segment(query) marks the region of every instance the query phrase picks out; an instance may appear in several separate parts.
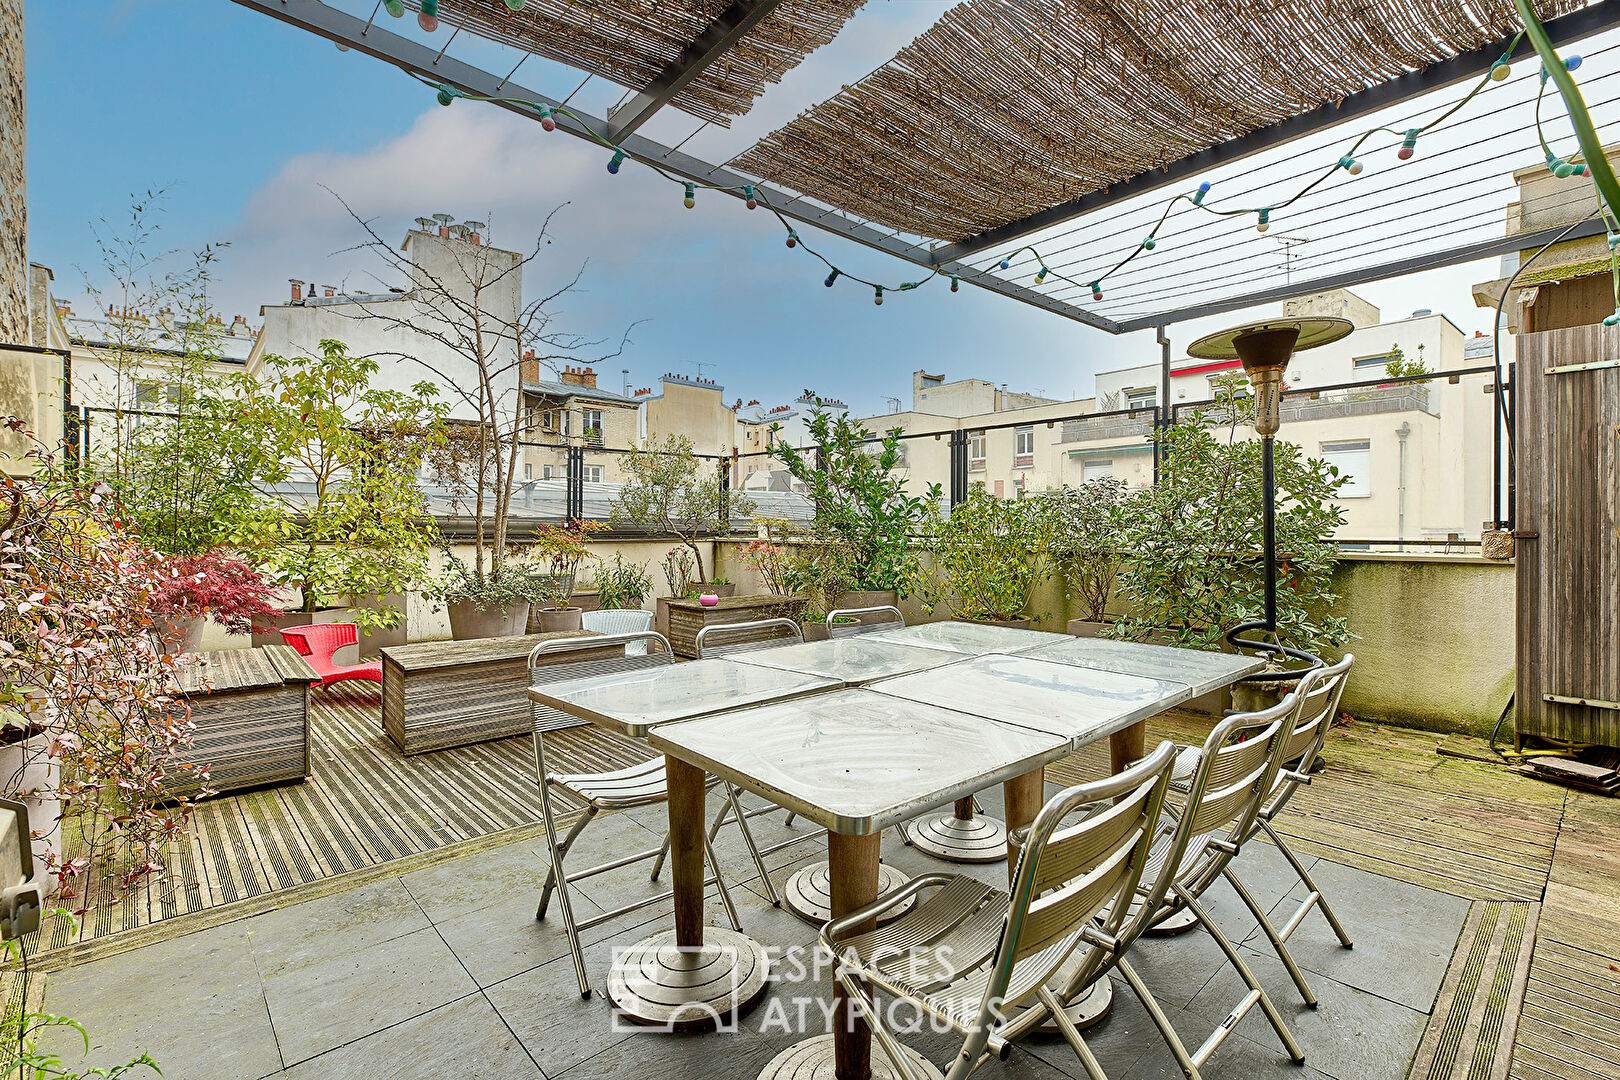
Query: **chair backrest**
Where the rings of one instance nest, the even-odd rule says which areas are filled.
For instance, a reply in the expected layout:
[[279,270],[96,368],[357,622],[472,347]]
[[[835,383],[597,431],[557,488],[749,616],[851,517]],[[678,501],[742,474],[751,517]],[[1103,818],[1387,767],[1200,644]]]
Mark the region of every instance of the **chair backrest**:
[[1354,654],[1346,654],[1338,663],[1305,673],[1296,692],[1300,698],[1297,716],[1290,736],[1278,759],[1287,769],[1280,772],[1262,812],[1268,818],[1279,810],[1299,784],[1287,774],[1308,775],[1337,714],[1349,672],[1354,662]]
[[[985,1029],[1044,985],[1084,941],[1088,952],[1078,961],[1083,980],[1067,984],[1077,991],[1108,969],[1113,957],[1111,942],[1128,914],[1151,850],[1177,748],[1167,740],[1121,773],[1063,790],[1046,803],[1031,826],[1014,874],[1006,918],[981,1005],[979,1027]],[[1014,966],[1032,957],[1037,959],[1010,985]],[[977,1029],[968,1039],[975,1057],[982,1046],[974,1047]],[[1079,809],[1084,815],[1072,823],[1064,822]]]
[[285,643],[294,648],[300,655],[329,661],[338,649],[358,643],[357,623],[328,623],[285,628],[279,631]]
[[653,613],[640,609],[610,609],[583,612],[581,616],[582,628],[589,631],[610,635],[651,631],[653,622]]
[[[529,659],[529,685],[535,686],[592,676],[673,664],[676,659],[666,638],[652,630],[600,636],[558,639],[542,642],[531,651]],[[531,700],[530,705],[538,754],[542,731],[559,723],[577,722],[559,711]],[[567,654],[588,652],[623,645],[623,655],[567,660]]]
[[846,637],[892,629],[897,625],[903,628],[906,624],[903,613],[896,607],[889,605],[871,607],[833,610],[829,612],[826,619],[829,637]]
[[797,620],[789,618],[768,618],[736,623],[710,625],[701,628],[696,636],[695,644],[700,658],[709,658],[799,643],[804,640]]

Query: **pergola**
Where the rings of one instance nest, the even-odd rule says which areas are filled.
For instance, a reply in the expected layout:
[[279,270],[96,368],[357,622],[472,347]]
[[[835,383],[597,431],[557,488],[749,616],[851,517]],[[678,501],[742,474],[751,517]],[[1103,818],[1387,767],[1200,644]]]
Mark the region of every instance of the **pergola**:
[[[626,88],[626,100],[606,118],[572,107],[549,118],[558,129],[657,163],[668,174],[741,197],[745,184],[782,216],[1110,333],[1123,333],[1540,246],[1560,230],[1503,235],[1501,199],[1507,154],[1529,153],[1536,135],[1510,113],[1533,95],[1521,91],[1507,107],[1488,96],[1426,135],[1415,160],[1394,161],[1399,136],[1386,139],[1367,177],[1336,176],[1264,235],[1246,217],[1198,218],[1110,280],[1103,299],[1081,282],[1141,246],[1169,197],[1214,178],[1212,200],[1294,182],[1368,126],[1400,127],[1425,94],[1477,80],[1499,59],[1531,56],[1511,0],[1283,0],[1202,4],[1170,0],[966,0],[882,66],[723,163],[703,160],[637,133],[660,110],[675,109],[721,127],[747,112],[766,87],[840,32],[862,0],[792,0],[529,0],[514,6],[502,0],[409,0],[445,24],[435,35],[395,33],[378,4],[353,2],[354,11],[315,0],[234,0],[462,94],[489,98],[534,121],[563,102],[522,85],[514,76],[530,55],[558,61]],[[1534,5],[1555,47],[1620,25],[1620,0],[1542,0]],[[519,60],[505,75],[456,58],[451,47],[462,34],[510,49]],[[1606,225],[1593,218],[1566,238],[1602,235]],[[1591,104],[1620,116],[1620,93]],[[1535,80],[1533,63],[1512,78]],[[1317,235],[1291,236],[1295,222]],[[1293,243],[1316,242],[1297,258]]]

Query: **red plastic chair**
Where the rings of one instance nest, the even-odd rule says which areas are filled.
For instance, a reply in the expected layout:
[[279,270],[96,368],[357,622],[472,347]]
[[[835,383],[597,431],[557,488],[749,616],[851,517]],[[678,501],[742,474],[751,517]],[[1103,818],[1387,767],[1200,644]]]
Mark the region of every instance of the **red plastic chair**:
[[325,687],[344,680],[359,680],[382,683],[382,661],[377,660],[351,665],[338,665],[333,663],[333,657],[338,648],[358,644],[357,623],[331,623],[280,629],[283,640],[306,659],[312,669],[321,676],[321,686]]

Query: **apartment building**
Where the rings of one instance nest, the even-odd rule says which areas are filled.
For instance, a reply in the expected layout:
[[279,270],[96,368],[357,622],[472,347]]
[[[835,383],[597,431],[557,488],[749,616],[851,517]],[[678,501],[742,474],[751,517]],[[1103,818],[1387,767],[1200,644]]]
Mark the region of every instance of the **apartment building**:
[[585,483],[617,483],[623,481],[625,452],[636,445],[640,409],[634,397],[598,387],[598,376],[591,366],[565,366],[554,381],[544,377],[532,352],[522,362],[522,385],[524,407],[522,480],[557,480],[567,476],[567,447],[579,447],[584,450],[583,477]]

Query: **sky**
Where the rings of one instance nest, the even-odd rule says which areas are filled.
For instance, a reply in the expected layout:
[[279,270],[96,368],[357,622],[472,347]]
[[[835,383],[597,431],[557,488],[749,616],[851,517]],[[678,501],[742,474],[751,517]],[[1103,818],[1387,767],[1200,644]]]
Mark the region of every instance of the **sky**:
[[[418,216],[439,212],[487,223],[494,244],[531,251],[545,215],[556,209],[551,234],[524,283],[531,297],[582,274],[578,288],[559,301],[560,324],[588,339],[629,340],[622,357],[600,366],[604,386],[651,386],[664,371],[715,379],[733,396],[775,405],[810,389],[867,413],[888,412],[887,397],[909,402],[913,370],[982,378],[1059,399],[1089,395],[1094,372],[1158,361],[1152,331],[1115,337],[977,288],[928,287],[873,303],[870,290],[846,283],[824,288],[825,267],[784,245],[780,223],[725,196],[700,194],[696,210],[681,207],[682,191],[639,168],[606,174],[606,152],[479,102],[439,106],[430,92],[388,66],[222,0],[37,0],[27,5],[30,258],[53,269],[57,297],[88,311],[87,286],[107,285],[95,238],[114,233],[135,197],[162,188],[155,250],[173,250],[172,265],[207,243],[226,243],[215,277],[215,307],[228,323],[239,312],[256,327],[260,305],[284,301],[289,277],[361,290],[393,284],[369,256],[350,250],[363,239],[349,209],[397,242]],[[872,0],[832,45],[809,57],[731,130],[703,129],[683,149],[720,161],[885,60],[948,8],[946,0]],[[1465,331],[1489,330],[1492,315],[1474,308],[1469,285],[1498,276],[1493,260],[1357,288],[1392,320],[1424,307],[1446,314]],[[855,274],[896,283],[920,276],[912,265],[805,229],[806,239]],[[534,59],[522,71],[529,86],[561,98],[579,84],[580,74]],[[668,109],[642,132],[671,145],[693,133],[699,122]],[[623,92],[596,78],[574,100],[600,116]],[[1171,328],[1176,344],[1246,317],[1236,313]]]

